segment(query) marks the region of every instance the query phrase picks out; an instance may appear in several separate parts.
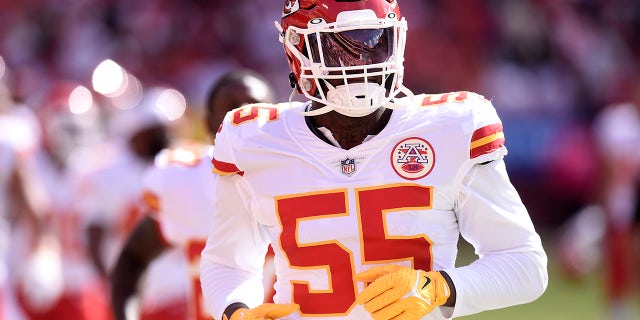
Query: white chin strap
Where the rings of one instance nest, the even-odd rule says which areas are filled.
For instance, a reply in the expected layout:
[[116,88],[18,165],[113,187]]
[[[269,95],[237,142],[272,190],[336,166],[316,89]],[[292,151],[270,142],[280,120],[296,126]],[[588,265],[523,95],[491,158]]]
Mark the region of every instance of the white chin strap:
[[[320,108],[309,111],[298,112],[305,116],[314,116],[326,113],[331,111],[335,111],[346,116],[353,117],[362,117],[370,114],[381,107],[392,109],[407,107],[406,105],[393,102],[393,100],[382,104],[386,92],[384,87],[375,83],[356,83],[358,84],[341,85],[334,88],[328,83],[330,88],[327,93],[327,104]],[[414,96],[410,90],[401,85],[400,91],[412,101]],[[289,100],[290,106],[297,91],[294,87],[291,93]]]
[[327,93],[327,101],[333,105],[333,109],[337,112],[350,117],[360,117],[368,115],[380,107],[382,101],[385,97],[386,89],[380,85],[375,83],[357,83],[346,85],[340,85],[336,87],[330,87]]

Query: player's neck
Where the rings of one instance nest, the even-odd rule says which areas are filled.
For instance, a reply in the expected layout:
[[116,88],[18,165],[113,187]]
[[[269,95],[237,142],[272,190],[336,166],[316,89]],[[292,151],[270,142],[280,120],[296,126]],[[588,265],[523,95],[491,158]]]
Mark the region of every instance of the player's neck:
[[[348,117],[334,111],[325,114],[314,116],[310,118],[311,123],[314,127],[319,128],[323,127],[329,130],[335,139],[343,149],[350,149],[362,143],[367,136],[371,135],[375,135],[382,131],[388,122],[392,112],[391,109],[380,108],[371,114],[363,117]],[[322,134],[317,131],[314,131],[315,135]]]

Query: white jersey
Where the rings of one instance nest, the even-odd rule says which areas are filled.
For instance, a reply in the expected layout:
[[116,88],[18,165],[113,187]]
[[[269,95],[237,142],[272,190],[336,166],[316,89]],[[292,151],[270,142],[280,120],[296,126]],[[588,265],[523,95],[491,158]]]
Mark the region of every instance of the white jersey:
[[0,143],[6,143],[12,146],[17,153],[22,154],[27,154],[35,151],[38,147],[40,139],[40,126],[33,112],[29,107],[21,105],[14,105],[9,112],[3,113],[0,110]]
[[[102,225],[106,230],[103,251],[103,260],[110,271],[113,267],[128,235],[139,221],[144,213],[142,211],[143,177],[149,165],[137,159],[128,152],[122,152],[120,157],[110,165],[95,172],[90,173],[86,179],[83,187],[82,206],[87,218],[87,223]],[[151,264],[147,270],[141,289],[143,306],[151,308],[186,297],[187,286],[182,275],[186,270],[186,264],[182,255],[178,250],[169,250]]]
[[[256,295],[262,257],[269,242],[274,246],[277,277],[275,303],[299,303],[300,311],[286,319],[371,319],[370,315],[354,299],[365,285],[352,279],[354,275],[373,266],[394,263],[424,270],[445,270],[456,286],[457,300],[455,309],[440,307],[422,319],[444,319],[531,301],[539,296],[546,286],[546,255],[526,209],[508,179],[502,158],[506,153],[501,123],[491,103],[477,94],[460,92],[434,95],[418,95],[413,101],[401,100],[408,108],[394,110],[386,127],[377,135],[349,150],[329,145],[314,135],[300,114],[289,108],[289,104],[247,106],[229,112],[217,137],[213,162],[216,171],[223,175],[217,179],[216,213],[214,225],[202,257],[202,279],[205,298],[216,318],[220,318],[225,307],[238,300],[252,306],[261,303]],[[481,258],[469,266],[454,269],[459,234],[473,245]],[[303,110],[306,104],[293,104],[293,109]]]
[[[202,294],[200,279],[200,261],[201,253],[205,246],[211,226],[214,207],[216,175],[212,173],[211,159],[213,147],[203,148],[203,146],[189,146],[173,149],[164,150],[156,159],[156,164],[147,174],[144,181],[145,193],[144,198],[148,207],[152,209],[159,224],[163,237],[168,243],[181,249],[184,253],[189,265],[189,272],[188,277],[191,284],[189,302],[189,319],[200,320],[212,320],[211,312],[206,307]],[[270,259],[265,268],[263,283],[270,288],[273,284],[273,273]],[[267,288],[265,292],[269,295],[271,290]]]
[[144,180],[145,198],[146,203],[156,213],[155,217],[159,223],[163,237],[167,242],[183,251],[188,261],[189,270],[187,275],[190,283],[189,312],[190,319],[197,320],[211,319],[210,313],[205,310],[201,292],[199,265],[200,261],[200,253],[204,248],[212,219],[213,209],[213,200],[215,196],[215,176],[212,172],[211,157],[211,150],[203,148],[179,148],[164,151],[157,157],[156,164],[147,174]]
[[[31,190],[38,190],[40,204],[44,220],[52,237],[56,240],[60,256],[61,275],[67,292],[75,293],[98,280],[97,274],[91,264],[86,250],[87,244],[83,232],[83,226],[81,214],[78,205],[78,177],[73,169],[60,167],[42,147],[24,162]],[[50,277],[56,276],[52,271]]]
[[171,245],[187,247],[195,238],[205,243],[210,227],[215,189],[215,177],[212,173],[211,156],[212,148],[194,147],[188,148],[181,148],[166,150],[159,155],[155,165],[146,175],[144,181],[144,187],[148,204],[152,207],[157,207],[157,218],[160,224],[163,236]]

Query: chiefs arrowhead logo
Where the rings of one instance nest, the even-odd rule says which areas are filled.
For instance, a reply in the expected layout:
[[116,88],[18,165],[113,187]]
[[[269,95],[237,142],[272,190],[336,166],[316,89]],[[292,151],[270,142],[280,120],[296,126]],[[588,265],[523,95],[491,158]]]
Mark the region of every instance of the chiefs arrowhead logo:
[[287,0],[284,5],[282,16],[283,17],[285,17],[296,12],[300,9],[300,5],[298,0]]
[[428,175],[433,169],[435,162],[435,153],[433,148],[429,142],[421,138],[415,137],[405,139],[396,144],[391,154],[391,164],[395,172],[404,179],[411,180],[415,180],[420,179]]

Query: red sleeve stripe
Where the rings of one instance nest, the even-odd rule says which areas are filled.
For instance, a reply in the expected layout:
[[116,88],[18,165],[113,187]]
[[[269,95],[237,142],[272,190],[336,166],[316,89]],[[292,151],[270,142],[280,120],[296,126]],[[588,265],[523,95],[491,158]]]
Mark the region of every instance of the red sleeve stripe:
[[222,176],[236,173],[241,174],[243,173],[238,169],[236,165],[229,163],[218,161],[214,158],[215,159],[212,159],[213,168],[213,172],[218,174]]
[[503,146],[505,141],[502,125],[500,124],[494,124],[477,129],[473,134],[470,146],[470,158],[475,158],[481,155],[489,153]]

